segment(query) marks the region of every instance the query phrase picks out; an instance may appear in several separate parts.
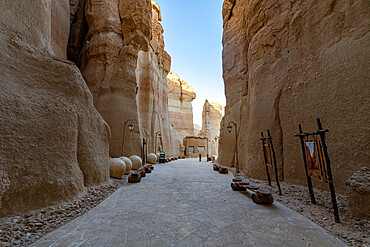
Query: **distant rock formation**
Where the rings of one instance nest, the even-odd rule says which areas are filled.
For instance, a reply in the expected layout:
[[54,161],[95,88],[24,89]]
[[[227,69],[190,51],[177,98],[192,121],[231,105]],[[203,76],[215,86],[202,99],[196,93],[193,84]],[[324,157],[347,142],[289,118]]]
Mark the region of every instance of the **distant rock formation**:
[[[369,84],[370,57],[369,38],[369,16],[370,2],[366,0],[352,1],[348,2],[331,0],[325,1],[245,1],[225,0],[223,9],[224,31],[223,71],[227,101],[226,112],[221,129],[220,164],[228,165],[232,162],[234,136],[227,134],[226,126],[231,119],[238,123],[238,135],[239,160],[241,168],[248,176],[265,179],[266,177],[260,140],[261,131],[271,130],[277,158],[279,173],[285,181],[301,184],[306,182],[299,140],[293,136],[298,130],[298,124],[302,124],[304,131],[317,131],[316,118],[320,118],[325,128],[330,130],[327,139],[332,166],[335,186],[343,192],[347,178],[366,163],[368,159],[368,127],[370,120],[368,110],[370,105]],[[315,182],[315,186],[327,188],[327,184]]]
[[94,186],[107,181],[109,174],[108,166],[109,128],[94,107],[92,96],[78,68],[72,63],[65,60],[69,26],[69,4],[67,0],[57,0],[53,1],[0,1],[0,82],[0,172],[1,176],[0,209],[0,217],[25,212],[74,198],[84,191],[86,186]]
[[136,72],[138,83],[138,89],[137,100],[141,137],[147,139],[149,152],[157,153],[161,150],[165,152],[167,156],[171,157],[180,155],[180,142],[175,133],[170,123],[169,116],[168,98],[167,89],[167,75],[170,71],[171,61],[170,55],[164,49],[164,45],[163,28],[161,24],[161,14],[159,6],[152,0],[152,39],[150,43],[149,51],[140,51]]
[[198,136],[198,135],[202,128],[202,126],[197,124],[192,125],[194,126],[194,136]]
[[181,80],[177,74],[170,72],[167,77],[168,95],[168,105],[169,111],[170,121],[181,143],[186,136],[190,136],[194,135],[193,113],[192,102],[196,97],[196,94],[191,87],[187,82]]
[[200,136],[208,137],[208,150],[209,150],[208,154],[212,156],[218,156],[218,141],[220,133],[220,126],[222,118],[224,115],[224,107],[217,103],[206,100],[203,107],[202,118],[202,128],[199,133]]

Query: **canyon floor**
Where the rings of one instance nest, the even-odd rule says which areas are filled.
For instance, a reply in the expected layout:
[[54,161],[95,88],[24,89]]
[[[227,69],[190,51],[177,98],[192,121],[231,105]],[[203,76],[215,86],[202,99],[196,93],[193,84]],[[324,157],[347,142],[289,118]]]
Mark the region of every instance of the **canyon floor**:
[[195,159],[188,159],[155,166],[153,173],[147,175],[141,183],[122,186],[100,204],[83,215],[43,237],[31,246],[337,246],[346,246],[343,242],[333,236],[319,226],[300,214],[277,202],[268,206],[254,204],[252,200],[242,193],[233,191],[230,187],[230,183],[233,177],[231,173],[223,175],[213,171],[211,163],[199,162]]

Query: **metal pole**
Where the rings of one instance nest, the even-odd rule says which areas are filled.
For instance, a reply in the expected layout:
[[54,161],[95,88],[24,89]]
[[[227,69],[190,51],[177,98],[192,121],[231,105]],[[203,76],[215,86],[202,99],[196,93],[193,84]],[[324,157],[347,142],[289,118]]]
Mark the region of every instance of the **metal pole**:
[[230,121],[228,124],[227,128],[228,128],[229,133],[231,133],[232,126],[229,124],[233,124],[235,128],[235,154],[234,152],[235,163],[236,173],[237,173],[241,172],[239,170],[238,153],[238,136],[237,125],[234,121]]
[[157,131],[155,137],[155,149],[154,153],[157,154],[157,144],[159,131]]
[[207,144],[207,161],[208,163],[208,159],[210,152],[211,145],[209,144],[210,136],[211,138],[211,133],[210,129],[207,128],[206,130]]
[[273,186],[271,184],[271,180],[268,167],[267,164],[268,161],[267,161],[265,144],[265,139],[262,131],[261,133],[261,137],[263,149],[264,158],[266,170],[268,181],[269,186]]
[[312,182],[311,178],[308,173],[308,167],[306,157],[304,142],[304,137],[301,124],[299,124],[299,135],[295,135],[300,137],[301,144],[303,155],[304,164],[305,168],[306,175],[308,188],[312,204],[316,204],[316,202],[313,189]]
[[279,192],[279,195],[282,195],[282,193],[279,180],[278,173],[276,158],[275,152],[272,141],[272,136],[271,138],[270,132],[271,131],[267,130],[269,140],[271,145],[271,149],[272,151],[274,164],[275,172],[275,177],[277,184]]
[[233,122],[233,123],[235,127],[235,132],[236,148],[236,159],[235,157],[236,163],[236,172],[238,173],[240,172],[239,168],[238,153],[238,137],[237,128],[237,124]]
[[321,122],[320,119],[317,119],[317,124],[319,128],[319,132],[321,139],[321,141],[325,158],[327,166],[327,169],[328,181],[331,193],[332,202],[335,220],[336,223],[340,223],[339,212],[337,204],[336,196],[334,187],[332,174],[330,161],[327,149],[325,138],[325,132],[323,131]]
[[124,140],[125,136],[126,128],[127,123],[131,122],[131,120],[127,120],[124,124],[122,137],[121,150],[121,156],[124,156]]

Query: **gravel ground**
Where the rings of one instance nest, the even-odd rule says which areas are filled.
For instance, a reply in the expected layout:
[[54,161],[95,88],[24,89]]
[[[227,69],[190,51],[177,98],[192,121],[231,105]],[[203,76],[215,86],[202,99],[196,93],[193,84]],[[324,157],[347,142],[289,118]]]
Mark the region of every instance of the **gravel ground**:
[[[335,223],[334,218],[331,201],[331,196],[329,191],[314,189],[316,205],[311,204],[308,188],[304,186],[292,185],[285,182],[280,182],[283,196],[278,196],[278,189],[275,181],[272,181],[272,187],[269,186],[267,181],[252,179],[248,179],[252,182],[258,184],[261,188],[268,189],[272,192],[275,200],[283,204],[293,210],[303,215],[343,241],[350,246],[370,246],[370,221],[357,218],[347,212],[348,204],[346,196],[336,193],[341,223]],[[235,173],[232,167],[231,172]]]
[[121,186],[127,182],[126,176],[121,180],[115,179],[111,179],[109,183],[102,185],[98,187],[88,188],[86,192],[80,199],[67,202],[57,205],[37,210],[27,214],[5,218],[0,218],[0,246],[26,246],[31,244],[43,236],[57,228],[82,215],[97,205]]

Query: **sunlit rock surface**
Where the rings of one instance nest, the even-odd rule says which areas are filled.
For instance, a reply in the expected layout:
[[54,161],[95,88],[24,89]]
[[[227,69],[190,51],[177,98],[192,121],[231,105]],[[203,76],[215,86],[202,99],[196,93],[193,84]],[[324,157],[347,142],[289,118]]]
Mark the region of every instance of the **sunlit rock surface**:
[[[94,97],[94,105],[111,128],[110,157],[118,157],[124,155],[141,154],[141,146],[138,113],[136,98],[138,84],[135,72],[137,65],[138,52],[141,50],[148,51],[149,47],[149,41],[151,37],[151,4],[149,0],[142,1],[126,0],[105,0],[101,1],[91,0],[87,0],[85,6],[85,18],[88,25],[88,32],[84,40],[82,51],[79,55],[81,71]],[[129,131],[127,121],[131,121],[135,126],[133,131]]]
[[223,77],[225,85],[225,94],[226,98],[225,115],[220,126],[219,153],[219,163],[226,166],[232,166],[235,149],[235,134],[229,134],[226,127],[230,121],[234,121],[240,128],[241,101],[242,91],[246,91],[247,71],[247,39],[246,32],[245,11],[246,1],[226,0],[223,5],[223,18],[224,22],[223,26],[224,30],[223,35]]
[[68,35],[69,15],[68,0],[52,1],[0,1],[1,14],[0,19],[0,119],[0,167],[1,181],[7,184],[1,186],[1,199],[0,216],[25,212],[43,207],[76,197],[88,186],[94,186],[107,181],[109,177],[108,157],[109,135],[109,128],[93,106],[92,96],[77,67],[72,63],[64,59]]
[[[223,68],[227,101],[226,112],[221,134],[220,163],[228,166],[231,162],[234,148],[231,137],[226,131],[226,126],[229,120],[237,121],[239,129],[239,160],[243,171],[249,176],[260,178],[266,178],[259,132],[271,129],[276,152],[280,176],[287,181],[302,184],[306,182],[300,143],[293,135],[298,132],[298,124],[302,123],[304,131],[317,131],[316,118],[321,118],[324,128],[328,128],[327,141],[333,172],[335,187],[342,192],[348,177],[361,167],[366,165],[369,156],[368,147],[368,125],[370,118],[368,111],[370,103],[369,79],[368,75],[370,58],[369,39],[369,14],[370,2],[366,0],[352,1],[337,1],[333,0],[323,1],[243,1],[225,0],[223,12],[224,19],[223,56]],[[315,186],[327,188],[327,184],[314,180]]]
[[167,77],[168,95],[168,105],[169,111],[170,121],[177,135],[182,143],[183,139],[187,136],[191,136],[194,135],[193,113],[192,102],[196,97],[196,94],[188,83],[180,79],[178,75],[174,73],[170,72]]
[[218,141],[220,133],[220,126],[222,118],[224,114],[224,107],[217,103],[206,100],[203,106],[202,117],[202,128],[198,135],[207,137],[208,141],[208,154],[212,156],[218,156]]
[[139,53],[137,68],[136,72],[138,83],[138,87],[137,102],[139,115],[141,136],[147,140],[148,150],[155,153],[160,151],[164,151],[168,157],[180,155],[180,143],[171,125],[169,117],[167,83],[167,75],[170,71],[171,61],[170,55],[165,51],[164,46],[163,28],[161,24],[161,13],[158,5],[152,1],[152,38],[148,52],[143,51]]

